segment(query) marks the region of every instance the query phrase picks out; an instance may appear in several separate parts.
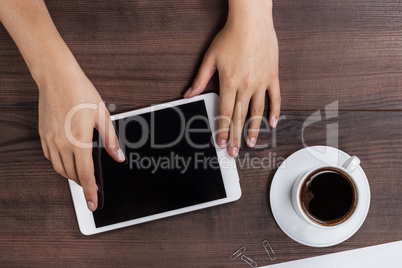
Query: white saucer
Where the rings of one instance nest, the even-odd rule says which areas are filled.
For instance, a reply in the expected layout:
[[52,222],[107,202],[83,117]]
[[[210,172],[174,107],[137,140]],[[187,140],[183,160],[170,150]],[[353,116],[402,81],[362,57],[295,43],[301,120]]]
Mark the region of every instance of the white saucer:
[[368,213],[370,202],[370,190],[366,175],[360,165],[353,173],[356,177],[356,184],[361,190],[358,203],[354,211],[358,216],[339,228],[330,229],[326,229],[310,225],[297,214],[292,206],[291,197],[291,193],[292,185],[299,175],[317,166],[324,165],[341,165],[351,156],[335,148],[324,146],[314,146],[299,150],[288,157],[281,165],[274,176],[271,186],[270,195],[270,203],[274,218],[284,233],[294,240],[305,245],[315,247],[326,247],[338,244],[350,238],[362,225]]

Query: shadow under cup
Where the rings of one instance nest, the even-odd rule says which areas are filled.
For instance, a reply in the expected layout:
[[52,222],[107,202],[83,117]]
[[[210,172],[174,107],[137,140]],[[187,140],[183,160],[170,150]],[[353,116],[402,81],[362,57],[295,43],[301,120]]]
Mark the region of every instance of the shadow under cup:
[[314,171],[305,178],[300,189],[299,200],[303,213],[313,222],[324,227],[331,227],[345,222],[353,213],[356,207],[358,196],[356,186],[354,182],[347,173],[340,169],[333,167],[324,167]]

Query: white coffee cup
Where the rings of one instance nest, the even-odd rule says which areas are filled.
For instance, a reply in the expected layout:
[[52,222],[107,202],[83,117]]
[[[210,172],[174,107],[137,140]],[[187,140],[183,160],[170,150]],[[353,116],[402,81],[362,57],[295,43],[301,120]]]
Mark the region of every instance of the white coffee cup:
[[[355,211],[358,202],[359,192],[356,182],[356,178],[353,174],[354,170],[359,166],[360,162],[359,158],[355,156],[351,156],[342,166],[332,165],[325,165],[316,167],[300,175],[293,185],[291,193],[292,203],[295,210],[300,217],[308,223],[314,226],[322,228],[337,228],[346,224],[356,216]],[[348,190],[351,200],[350,207],[346,208],[347,212],[341,217],[330,220],[326,219],[320,219],[308,210],[308,205],[314,198],[313,192],[308,190],[313,184],[314,179],[325,173],[335,173],[341,176],[350,187],[350,191]],[[335,190],[330,196],[337,196]],[[324,175],[319,180],[325,180]],[[340,196],[343,193],[339,193]]]

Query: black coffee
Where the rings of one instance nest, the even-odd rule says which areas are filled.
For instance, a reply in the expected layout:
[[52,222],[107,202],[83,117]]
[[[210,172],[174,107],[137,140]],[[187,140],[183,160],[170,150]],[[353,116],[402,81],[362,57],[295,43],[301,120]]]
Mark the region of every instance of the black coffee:
[[310,176],[304,183],[302,187],[300,196],[303,209],[308,216],[318,223],[325,225],[333,225],[341,223],[351,215],[356,205],[357,196],[355,186],[349,177],[338,170],[325,169],[327,170],[319,170]]

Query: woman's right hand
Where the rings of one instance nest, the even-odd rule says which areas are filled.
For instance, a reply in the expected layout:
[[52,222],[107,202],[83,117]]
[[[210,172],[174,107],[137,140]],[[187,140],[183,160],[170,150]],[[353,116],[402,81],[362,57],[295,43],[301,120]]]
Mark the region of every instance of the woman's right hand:
[[123,162],[125,157],[119,146],[118,140],[107,109],[98,92],[79,67],[65,68],[61,72],[56,70],[48,72],[44,81],[37,81],[39,89],[39,131],[43,151],[46,158],[51,161],[55,170],[64,177],[72,180],[82,186],[89,211],[94,211],[97,207],[97,187],[94,174],[94,168],[92,156],[92,140],[94,128],[97,129],[103,141],[106,150],[112,158],[119,162]]
[[121,162],[125,160],[125,156],[119,148],[118,140],[108,112],[98,92],[82,71],[75,58],[58,32],[50,16],[43,0],[32,1],[28,0],[0,0],[0,20],[16,43],[29,68],[31,73],[39,88],[39,131],[43,150],[45,155],[52,163],[55,170],[63,176],[73,180],[82,186],[89,210],[94,211],[97,207],[97,186],[95,181],[92,154],[92,139],[94,128],[97,129],[102,139],[106,150],[116,161]]

